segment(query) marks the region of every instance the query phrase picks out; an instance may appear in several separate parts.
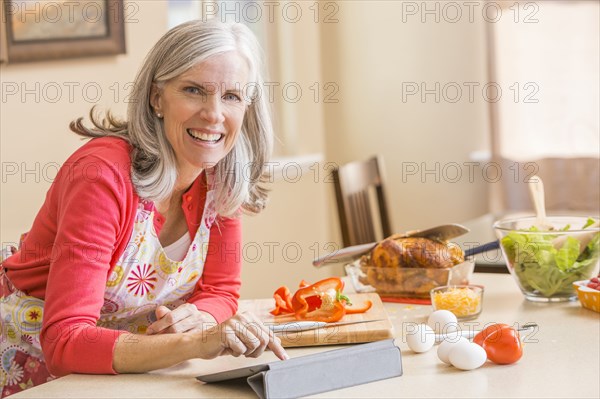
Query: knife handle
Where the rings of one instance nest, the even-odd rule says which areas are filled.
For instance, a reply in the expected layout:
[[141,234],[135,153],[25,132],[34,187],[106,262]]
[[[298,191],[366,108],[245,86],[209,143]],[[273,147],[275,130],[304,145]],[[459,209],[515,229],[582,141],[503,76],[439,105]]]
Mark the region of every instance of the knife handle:
[[467,249],[465,252],[465,258],[469,257],[485,252],[497,249],[499,249],[500,245],[499,240],[495,240],[497,241],[490,242],[477,247]]

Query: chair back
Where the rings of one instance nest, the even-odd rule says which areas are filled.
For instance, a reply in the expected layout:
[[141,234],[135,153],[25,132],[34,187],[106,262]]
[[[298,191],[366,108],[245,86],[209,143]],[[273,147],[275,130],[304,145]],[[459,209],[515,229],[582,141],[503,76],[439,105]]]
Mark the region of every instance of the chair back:
[[362,244],[377,241],[392,234],[384,187],[383,160],[379,155],[366,161],[351,162],[333,170],[333,178],[342,235],[343,245],[348,246]]

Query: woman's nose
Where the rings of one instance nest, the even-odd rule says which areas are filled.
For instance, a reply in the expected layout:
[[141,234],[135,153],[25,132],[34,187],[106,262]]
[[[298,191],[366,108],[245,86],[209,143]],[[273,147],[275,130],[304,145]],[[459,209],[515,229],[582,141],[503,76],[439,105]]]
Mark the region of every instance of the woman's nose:
[[210,95],[205,97],[200,112],[201,117],[209,123],[214,124],[222,123],[224,120],[223,109],[223,105],[221,100],[219,96],[214,95]]

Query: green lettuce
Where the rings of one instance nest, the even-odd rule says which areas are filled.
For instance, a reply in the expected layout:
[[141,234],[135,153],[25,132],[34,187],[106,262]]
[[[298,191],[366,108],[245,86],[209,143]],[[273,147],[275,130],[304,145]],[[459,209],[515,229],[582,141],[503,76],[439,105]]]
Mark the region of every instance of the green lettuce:
[[[552,242],[559,234],[536,234],[537,228],[531,227],[525,234],[521,231],[510,231],[501,241],[510,266],[519,279],[522,289],[526,291],[536,293],[546,297],[568,295],[573,292],[572,282],[587,279],[593,270],[597,261],[600,250],[600,233],[595,234],[584,250],[580,251],[581,242],[573,237],[568,237],[560,248],[555,248]],[[584,228],[593,223],[593,218],[591,223],[587,222]]]

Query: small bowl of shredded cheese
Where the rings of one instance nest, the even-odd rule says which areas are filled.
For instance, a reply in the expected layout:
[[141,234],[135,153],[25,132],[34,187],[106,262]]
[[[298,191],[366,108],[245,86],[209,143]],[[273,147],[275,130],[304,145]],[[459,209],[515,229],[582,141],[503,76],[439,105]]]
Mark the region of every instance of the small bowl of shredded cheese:
[[432,305],[435,310],[447,310],[451,312],[460,320],[467,320],[476,318],[481,313],[484,288],[478,285],[453,285],[449,286],[442,286],[435,288],[430,291]]

